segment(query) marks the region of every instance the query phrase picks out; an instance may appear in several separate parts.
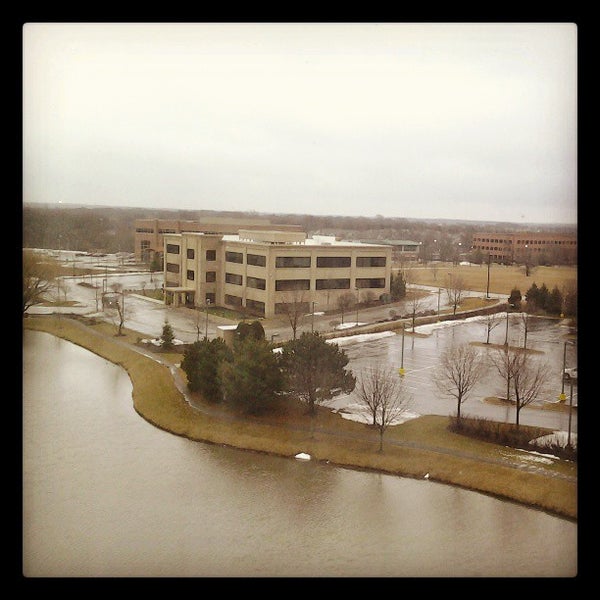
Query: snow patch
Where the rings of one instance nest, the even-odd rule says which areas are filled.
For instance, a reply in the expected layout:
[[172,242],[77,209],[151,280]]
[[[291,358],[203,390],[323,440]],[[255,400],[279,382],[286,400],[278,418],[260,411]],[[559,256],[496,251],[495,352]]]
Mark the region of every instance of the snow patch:
[[383,338],[396,335],[393,331],[386,331],[377,333],[360,334],[329,339],[326,341],[329,343],[335,343],[341,346],[347,344],[363,342],[371,340]]
[[302,452],[295,455],[295,458],[301,460],[310,460],[311,458],[311,456],[309,454],[305,453]]

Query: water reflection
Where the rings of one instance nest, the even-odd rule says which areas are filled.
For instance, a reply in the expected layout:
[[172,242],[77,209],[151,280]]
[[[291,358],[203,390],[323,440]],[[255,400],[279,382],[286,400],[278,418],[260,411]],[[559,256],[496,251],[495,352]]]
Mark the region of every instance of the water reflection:
[[23,560],[25,574],[32,577],[177,576],[574,576],[576,569],[576,524],[543,513],[450,486],[340,468],[327,464],[286,459],[193,442],[158,430],[139,417],[132,408],[130,382],[123,370],[73,345],[43,333],[24,332],[24,503]]

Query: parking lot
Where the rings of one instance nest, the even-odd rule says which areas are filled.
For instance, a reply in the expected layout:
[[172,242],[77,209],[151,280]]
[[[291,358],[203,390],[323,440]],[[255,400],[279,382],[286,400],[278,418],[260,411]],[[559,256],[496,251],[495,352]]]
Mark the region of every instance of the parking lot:
[[[377,335],[361,335],[339,338],[338,343],[344,348],[350,359],[349,367],[357,374],[375,365],[387,364],[395,370],[404,369],[403,385],[405,393],[411,397],[410,411],[416,414],[432,414],[447,415],[456,413],[455,400],[441,396],[435,384],[434,373],[441,352],[453,342],[486,342],[486,329],[482,319],[476,317],[458,321],[448,321],[417,327],[414,335],[389,332]],[[539,399],[530,406],[521,409],[520,423],[565,430],[569,425],[569,405],[578,406],[578,389],[576,384],[572,386],[562,380],[563,365],[570,368],[577,365],[577,345],[566,342],[568,334],[577,333],[563,321],[554,319],[530,318],[527,333],[527,348],[538,351],[536,355],[550,366],[552,375]],[[204,336],[214,337],[220,333],[218,327],[232,322],[194,309],[169,307],[142,294],[127,294],[125,298],[126,313],[125,326],[149,337],[159,337],[167,320],[173,328],[176,338],[188,343]],[[98,294],[118,283],[124,290],[161,289],[163,273],[123,272],[114,257],[93,260],[98,274],[90,276],[70,276],[63,278],[66,299],[77,304],[59,310],[95,316],[109,321],[115,319],[113,310],[103,310]],[[461,414],[511,422],[515,420],[514,407],[507,403],[501,406],[485,400],[490,397],[506,397],[506,382],[500,379],[491,363],[487,374],[462,406]],[[508,341],[510,346],[522,347],[525,343],[523,324],[519,314],[509,315],[508,322],[491,331],[489,348],[478,346],[482,352],[489,354],[492,346]],[[303,319],[298,332],[314,329],[318,331],[331,331],[336,320],[330,315],[316,314]],[[292,336],[291,328],[285,320],[263,321],[267,339],[284,341]],[[345,321],[374,322],[389,315],[390,306],[347,313]],[[444,298],[432,289],[421,305],[426,308],[445,307]],[[351,395],[337,397],[331,406],[352,411],[357,398]],[[571,431],[577,432],[577,408],[571,410]],[[30,313],[57,311],[56,307],[35,307]],[[558,403],[560,392],[566,394],[566,402]],[[394,308],[401,315],[402,305]],[[65,259],[69,265],[69,255]]]

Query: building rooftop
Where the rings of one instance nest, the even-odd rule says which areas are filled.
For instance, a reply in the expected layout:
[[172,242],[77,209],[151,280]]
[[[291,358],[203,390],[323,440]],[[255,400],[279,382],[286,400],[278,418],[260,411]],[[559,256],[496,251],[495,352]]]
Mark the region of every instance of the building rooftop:
[[223,241],[230,242],[248,242],[262,244],[314,246],[363,247],[369,246],[374,247],[385,245],[381,243],[369,243],[357,241],[339,240],[334,236],[316,235],[309,237],[303,232],[296,232],[269,230],[268,231],[246,230],[241,230],[237,235],[223,235]]

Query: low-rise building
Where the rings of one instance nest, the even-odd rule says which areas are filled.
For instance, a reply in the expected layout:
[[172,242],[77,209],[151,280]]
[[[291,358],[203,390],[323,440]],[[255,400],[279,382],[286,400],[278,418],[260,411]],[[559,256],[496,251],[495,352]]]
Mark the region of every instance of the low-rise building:
[[286,313],[291,305],[300,306],[304,312],[324,311],[336,309],[341,295],[351,293],[358,303],[377,299],[390,292],[392,246],[339,240],[331,236],[307,236],[305,232],[295,231],[241,229],[236,235],[224,235],[188,232],[176,234],[164,234],[165,302],[175,305],[204,306],[208,303],[246,311],[255,315],[268,318]]
[[302,231],[301,226],[286,224],[273,224],[269,218],[256,217],[250,218],[212,217],[200,220],[156,219],[136,219],[134,225],[134,249],[135,257],[138,262],[150,263],[156,254],[162,259],[164,235],[191,232],[210,234],[235,234],[241,229],[275,229],[287,231]]
[[539,262],[545,260],[553,264],[572,263],[577,262],[577,240],[576,236],[557,234],[532,232],[498,233],[474,233],[471,251],[480,251],[485,257],[489,256],[492,261],[502,263],[511,264],[515,262],[521,263],[531,261]]

